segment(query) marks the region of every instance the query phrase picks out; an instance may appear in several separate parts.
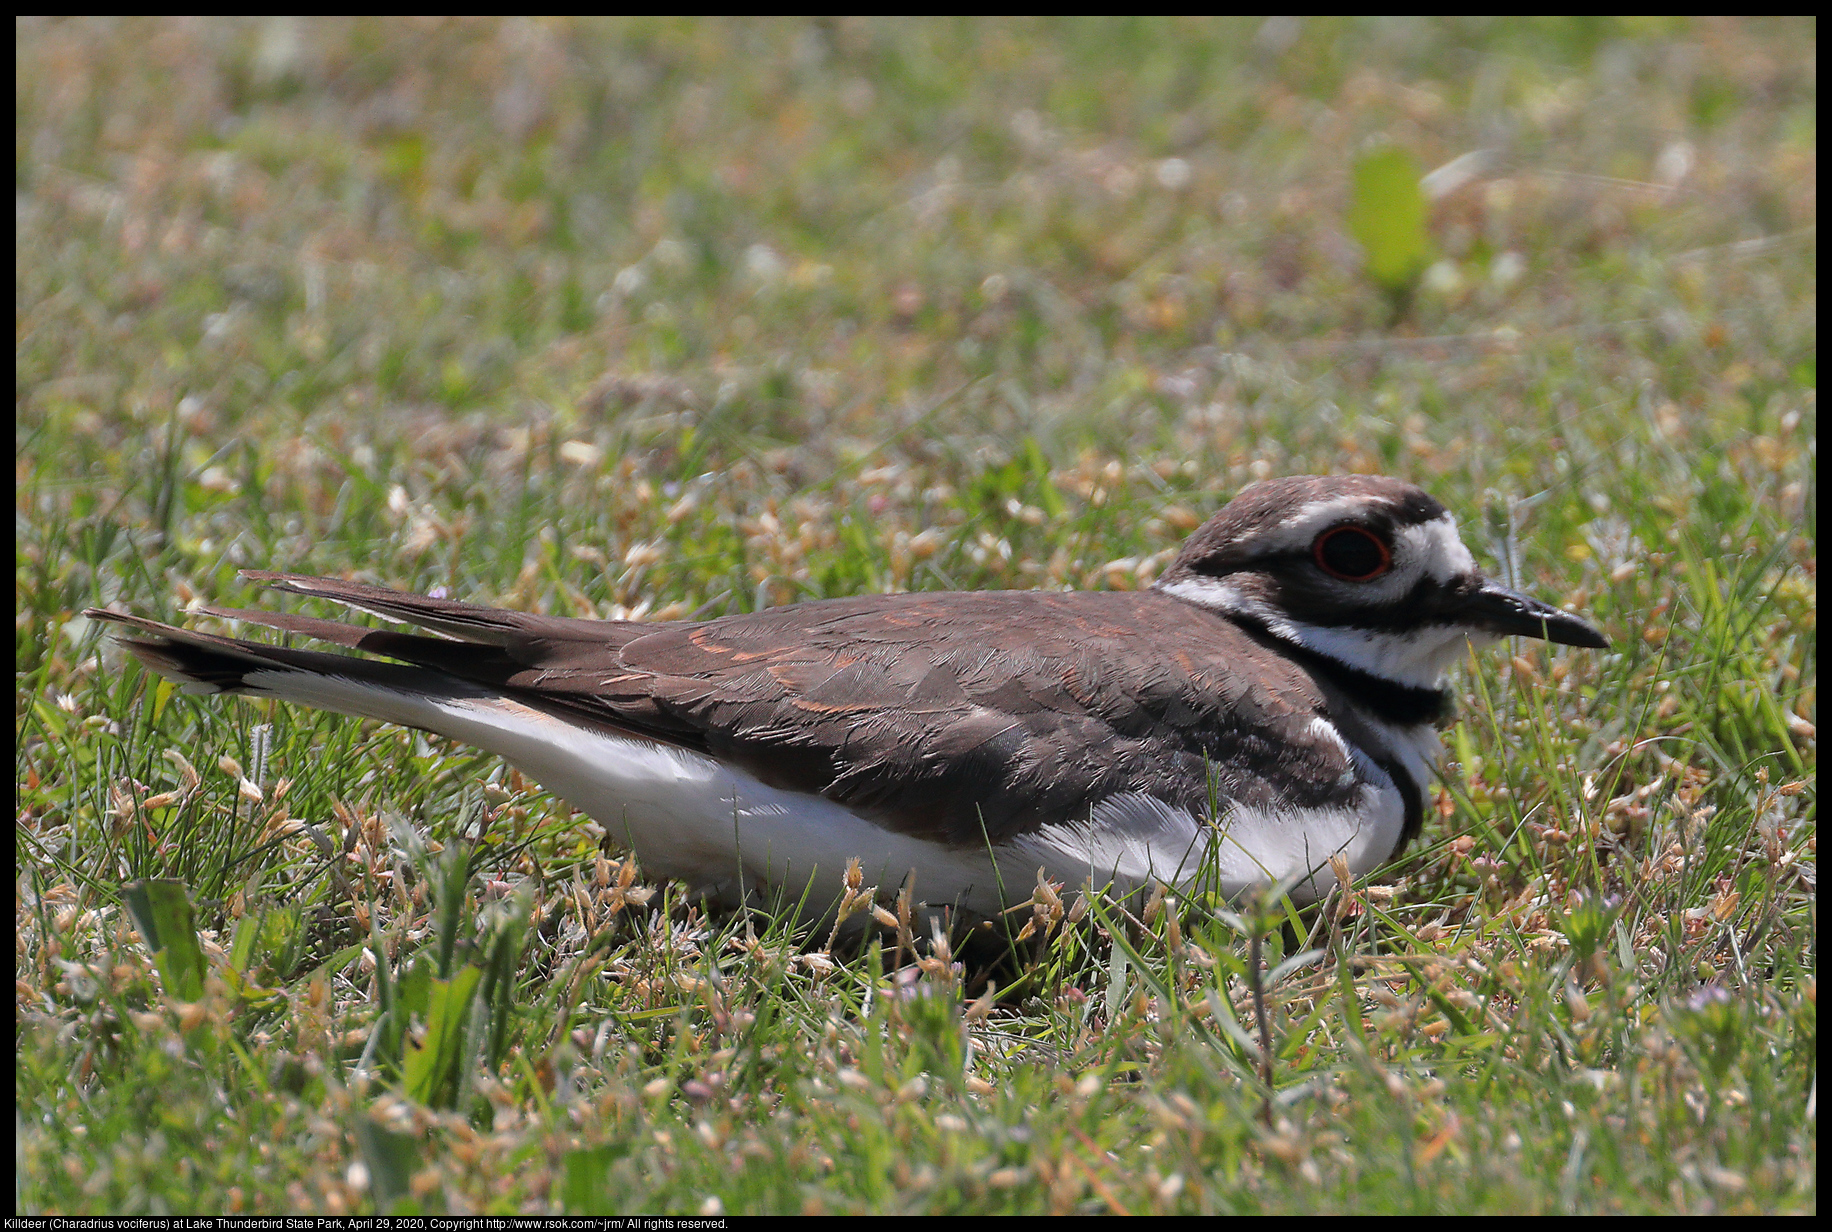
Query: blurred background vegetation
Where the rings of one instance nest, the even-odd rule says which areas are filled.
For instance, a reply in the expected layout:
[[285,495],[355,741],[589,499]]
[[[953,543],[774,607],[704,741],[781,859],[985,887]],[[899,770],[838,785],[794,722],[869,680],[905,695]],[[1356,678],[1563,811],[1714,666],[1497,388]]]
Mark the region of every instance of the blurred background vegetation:
[[[194,532],[172,564],[226,585],[218,554],[246,523],[266,522],[256,563],[315,569],[314,553],[349,533],[411,549],[451,543],[435,570],[506,584],[528,536],[500,533],[506,518],[563,526],[591,518],[591,548],[623,556],[666,483],[737,481],[742,512],[873,471],[875,548],[930,522],[937,482],[981,489],[985,530],[1026,538],[1002,508],[1023,482],[997,469],[1037,445],[1045,465],[1090,473],[1108,462],[1153,463],[1205,513],[1251,474],[1381,469],[1455,492],[1525,493],[1577,473],[1595,495],[1674,466],[1760,488],[1802,428],[1780,403],[1812,379],[1815,134],[1811,26],[1783,22],[1551,19],[913,22],[69,21],[21,26],[17,140],[20,464],[27,494],[114,508],[119,525]],[[1429,265],[1402,269],[1403,312],[1348,233],[1356,159],[1386,143],[1432,174]],[[696,558],[672,553],[643,578],[650,591],[693,590]],[[778,599],[893,579],[794,577]],[[1798,483],[1777,512],[1802,520]],[[1037,534],[1016,556],[1051,555]],[[395,552],[395,583],[419,581]]]
[[[1555,897],[1588,877],[1613,893],[1645,891],[1620,954],[1657,952],[1646,993],[1619,996],[1622,1039],[1743,1040],[1811,1020],[1811,783],[1816,718],[1816,25],[1810,18],[743,20],[23,18],[16,24],[16,714],[19,716],[22,1131],[39,1209],[361,1209],[387,1155],[312,1119],[345,1115],[316,1070],[299,1103],[248,1098],[239,1138],[210,1129],[212,1095],[195,1091],[196,1123],[143,1147],[159,1115],[119,1076],[159,1054],[145,957],[119,934],[115,886],[154,873],[204,878],[200,929],[225,928],[245,852],[133,830],[131,794],[171,788],[187,826],[234,819],[275,775],[301,776],[291,815],[329,822],[356,787],[412,797],[427,781],[476,781],[478,760],[408,758],[409,744],[285,725],[264,780],[245,708],[170,704],[99,649],[79,609],[113,602],[167,617],[192,601],[247,602],[240,566],[359,576],[484,602],[603,617],[671,617],[890,588],[1148,584],[1185,534],[1253,477],[1378,470],[1423,483],[1457,512],[1488,569],[1598,619],[1619,653],[1501,662],[1501,687],[1558,691],[1555,741],[1464,723],[1411,923],[1514,906],[1515,939],[1567,936]],[[1603,1111],[1582,1138],[1624,1152],[1597,1164],[1561,1119],[1562,1079],[1500,1114],[1492,1077],[1444,1083],[1395,1063],[1363,1101],[1327,1102],[1258,1140],[1236,1125],[1180,1166],[1104,1154],[1153,1141],[1187,1116],[1148,1070],[1131,1114],[1022,1141],[977,1128],[988,1166],[943,1152],[913,1181],[887,1157],[783,1165],[745,1209],[1811,1209],[1812,1121],[1798,1116],[1799,1030],[1762,1091],[1763,1134],[1728,1112],[1627,1136]],[[543,1088],[531,1078],[505,1097],[528,1135],[481,1155],[431,1153],[411,1192],[427,1209],[544,1209],[562,1201]],[[368,977],[319,993],[335,918],[270,974],[310,1022],[223,1037],[290,1074]],[[684,1131],[617,1164],[627,1209],[699,1210],[728,1178],[727,1151]],[[1564,1058],[1577,1010],[1560,969],[1528,984]],[[1016,1079],[1005,1125],[1098,1099]],[[1620,832],[1627,862],[1565,866],[1574,833]],[[1734,971],[1747,1000],[1655,1013]],[[1591,809],[1574,777],[1604,769],[1629,803]],[[81,958],[118,974],[117,1000],[59,966]],[[1569,815],[1518,827],[1547,785]]]

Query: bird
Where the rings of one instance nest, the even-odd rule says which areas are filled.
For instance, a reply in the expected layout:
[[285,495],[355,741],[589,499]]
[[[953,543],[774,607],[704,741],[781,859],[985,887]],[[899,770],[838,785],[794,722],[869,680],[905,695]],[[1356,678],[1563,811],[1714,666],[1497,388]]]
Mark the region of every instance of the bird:
[[201,608],[201,612],[331,644],[355,655],[201,632],[114,610],[90,609],[146,667],[197,694],[246,694],[419,729],[493,753],[600,825],[652,875],[682,880],[695,895],[727,908],[770,901],[838,901],[866,880],[987,919],[1022,901],[1040,879],[1123,895],[1204,886],[1228,898],[1271,884],[1301,907],[1327,894],[1342,867],[1355,879],[1379,869],[1419,834],[1452,700],[1448,676],[1470,645],[1510,635],[1603,650],[1609,641],[1583,618],[1502,586],[1481,573],[1446,507],[1418,486],[1391,477],[1288,476],[1251,483],[1191,534],[1160,578],[1140,591],[942,591],[833,597],[696,621],[602,621],[501,610],[354,581],[250,570],[248,580],[418,629],[411,633],[275,611]]

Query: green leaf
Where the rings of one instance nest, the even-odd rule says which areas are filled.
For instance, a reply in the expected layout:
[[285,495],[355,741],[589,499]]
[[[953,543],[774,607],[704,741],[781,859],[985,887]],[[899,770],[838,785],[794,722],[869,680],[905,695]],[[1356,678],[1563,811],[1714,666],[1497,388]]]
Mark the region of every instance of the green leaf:
[[404,1015],[424,1018],[428,1012],[431,1002],[433,979],[433,962],[426,956],[422,955],[411,963],[405,976],[397,976],[394,990],[395,1004]]
[[418,1044],[409,1041],[404,1069],[405,1090],[410,1098],[429,1106],[446,1106],[455,1090],[469,1021],[471,1001],[483,976],[483,969],[467,964],[449,980],[430,980],[424,1039]]
[[200,999],[203,993],[206,965],[196,932],[193,910],[182,882],[166,879],[134,881],[124,886],[124,898],[135,923],[152,954],[168,994],[176,1000],[190,1002]]
[[1421,173],[1413,157],[1400,147],[1386,146],[1362,155],[1354,165],[1351,203],[1347,221],[1350,233],[1364,250],[1368,275],[1384,289],[1392,293],[1406,290],[1430,262],[1433,250],[1426,229],[1428,205],[1420,183]]
[[384,1129],[367,1116],[356,1118],[355,1133],[369,1173],[373,1199],[377,1211],[396,1213],[396,1203],[404,1201],[411,1202],[411,1179],[416,1169],[419,1152],[417,1139],[412,1136]]
[[528,935],[532,896],[525,891],[518,894],[509,910],[498,915],[490,924],[482,943],[484,980],[479,994],[488,1008],[488,1045],[483,1055],[492,1068],[501,1062],[509,1047],[509,1030],[515,1018],[514,998],[520,961]]
[[1024,441],[1025,455],[1029,466],[1032,484],[1037,495],[1037,503],[1051,519],[1062,517],[1066,511],[1066,506],[1050,477],[1050,466],[1035,436],[1025,436]]
[[609,1204],[604,1176],[616,1161],[629,1153],[632,1144],[623,1140],[590,1147],[576,1148],[565,1153],[562,1162],[561,1198],[563,1207],[568,1213],[581,1214],[601,1213]]
[[1318,962],[1327,956],[1327,951],[1320,949],[1310,949],[1291,956],[1282,961],[1267,974],[1265,982],[1268,987],[1275,985],[1293,972],[1305,966]]

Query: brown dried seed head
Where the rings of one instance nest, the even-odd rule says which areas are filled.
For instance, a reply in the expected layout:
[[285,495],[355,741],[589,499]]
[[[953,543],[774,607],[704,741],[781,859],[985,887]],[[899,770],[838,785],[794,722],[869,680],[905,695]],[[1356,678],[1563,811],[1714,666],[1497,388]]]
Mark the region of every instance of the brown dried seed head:
[[1338,885],[1346,890],[1352,882],[1350,867],[1345,855],[1338,852],[1330,856],[1329,863]]
[[166,750],[164,756],[178,768],[187,789],[195,788],[201,781],[201,775],[189,761],[177,749]]

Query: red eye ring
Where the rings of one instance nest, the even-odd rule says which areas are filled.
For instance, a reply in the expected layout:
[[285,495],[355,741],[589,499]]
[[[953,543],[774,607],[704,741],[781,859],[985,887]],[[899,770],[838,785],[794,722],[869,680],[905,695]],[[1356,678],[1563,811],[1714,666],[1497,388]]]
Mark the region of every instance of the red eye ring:
[[1313,542],[1312,554],[1317,566],[1334,579],[1351,582],[1368,582],[1388,572],[1392,564],[1390,548],[1382,539],[1364,527],[1353,525],[1340,525],[1325,531]]

